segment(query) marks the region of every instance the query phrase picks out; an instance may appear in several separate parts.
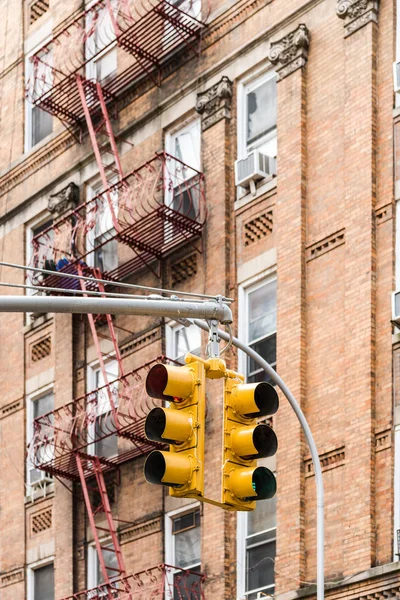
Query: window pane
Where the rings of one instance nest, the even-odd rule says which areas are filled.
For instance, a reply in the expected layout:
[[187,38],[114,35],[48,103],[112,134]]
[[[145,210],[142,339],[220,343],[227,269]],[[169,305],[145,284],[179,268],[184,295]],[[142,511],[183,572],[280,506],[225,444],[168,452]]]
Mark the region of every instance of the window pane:
[[[276,527],[276,497],[269,500],[264,500],[257,502],[255,510],[247,513],[248,515],[247,527],[249,536],[272,528]],[[247,540],[250,545],[252,540]]]
[[199,328],[193,324],[188,327],[184,327],[173,330],[173,347],[174,359],[184,363],[184,356],[189,352],[198,355],[200,354],[201,344],[201,333]]
[[53,120],[52,115],[38,107],[32,107],[32,147],[38,143],[52,132],[53,128]]
[[[185,576],[184,574],[180,573],[174,573],[174,600],[196,600],[200,599],[200,588],[199,584],[200,578],[195,575],[190,574]],[[200,574],[200,566],[198,566],[190,569],[190,570]]]
[[274,280],[256,289],[248,294],[248,317],[249,321],[248,336],[248,343],[265,336],[276,331],[276,294],[277,282]]
[[200,564],[200,527],[196,526],[174,535],[175,555],[174,565],[172,566],[183,568],[189,568],[193,565]]
[[[249,344],[252,349],[254,350],[272,366],[274,367],[276,363],[276,333],[270,336],[253,344]],[[267,380],[267,375],[260,367],[252,358],[248,357],[247,360],[247,371],[248,377],[252,377],[256,374],[261,371],[264,373],[263,378],[257,381],[262,381]]]
[[247,145],[261,138],[276,127],[277,116],[276,93],[276,78],[272,78],[267,81],[247,94]]
[[33,401],[33,417],[34,419],[45,414],[46,414],[54,409],[54,395],[51,391],[51,393],[45,395],[38,399]]
[[274,562],[276,550],[276,546],[275,541],[258,546],[247,550],[246,589],[248,591],[265,589],[274,584]]
[[[175,141],[174,156],[187,165],[187,166],[200,171],[200,134],[198,121],[192,126],[181,133],[176,135]],[[180,164],[176,168],[180,170],[177,179],[186,180],[194,176],[195,173],[190,169],[184,169]]]
[[40,568],[33,570],[34,580],[34,600],[54,600],[54,566],[51,564]]
[[116,429],[112,413],[107,413],[96,418],[95,429],[95,439],[102,438],[95,443],[95,452],[97,456],[108,458],[118,455],[118,437],[116,433],[114,433]]
[[[94,253],[94,266],[100,270],[102,274],[109,273],[118,267],[118,244],[117,240],[110,240],[112,241],[107,241],[104,245],[96,249]],[[96,245],[101,243],[104,240],[100,237],[96,239]]]
[[[118,564],[117,557],[114,551],[110,551],[103,548],[102,553],[106,568],[110,578],[117,577],[119,576],[118,569]],[[104,579],[99,559],[96,553],[97,567],[97,585],[104,583]],[[108,546],[111,548],[113,546]],[[105,593],[106,597],[108,595]]]

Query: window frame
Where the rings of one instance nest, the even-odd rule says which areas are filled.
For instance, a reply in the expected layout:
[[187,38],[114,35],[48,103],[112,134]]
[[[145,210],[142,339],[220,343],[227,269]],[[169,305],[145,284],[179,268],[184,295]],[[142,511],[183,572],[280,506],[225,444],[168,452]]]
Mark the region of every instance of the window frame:
[[[55,399],[54,390],[54,382],[52,382],[27,395],[26,396],[26,417],[27,421],[26,430],[26,434],[27,446],[32,442],[34,430],[33,425],[33,403],[50,394],[51,392],[53,395],[53,399]],[[53,483],[53,477],[45,472],[40,470],[41,475],[40,479],[35,482],[31,482],[30,476],[30,472],[35,468],[30,462],[28,453],[26,460],[26,484],[29,496],[33,494],[34,490],[42,488],[43,485]]]
[[[33,109],[36,107],[30,102],[28,98],[25,98],[24,108],[25,114],[24,141],[24,150],[26,154],[33,149],[38,147],[40,144],[44,144],[50,137],[54,133],[53,129],[54,125],[54,119],[52,115],[52,131],[33,145]],[[39,52],[42,47],[49,43],[52,39],[52,35],[47,34],[48,27],[47,25],[43,28],[47,35],[38,43],[27,52],[25,54],[25,86],[27,86],[32,73],[32,66],[31,57]]]
[[[172,533],[173,529],[173,522],[176,517],[195,511],[196,509],[200,510],[200,546],[201,544],[201,529],[202,525],[201,520],[202,515],[200,502],[194,502],[165,513],[164,520],[164,527],[165,535],[164,539],[165,563],[170,566],[177,567],[177,569],[171,570],[172,577],[180,567],[175,564],[175,534]],[[200,559],[200,563],[185,568],[190,570],[199,566],[201,567],[201,556]],[[168,589],[166,589],[166,594],[168,593]],[[170,597],[166,595],[166,599]]]
[[[273,281],[277,281],[277,276],[276,269],[272,268],[262,272],[239,285],[238,294],[239,311],[238,312],[238,329],[240,339],[244,341],[245,345],[249,343],[248,336],[248,299],[250,293]],[[238,355],[238,363],[239,371],[244,374],[246,381],[248,376],[247,367],[248,363],[247,356],[243,351],[239,350]]]
[[246,99],[248,93],[270,80],[277,77],[277,73],[272,69],[264,66],[238,82],[237,91],[237,156],[238,160],[246,158],[251,151],[257,149],[265,143],[277,137],[277,125],[274,130],[269,132],[262,137],[251,144],[247,144],[247,108]]
[[[110,234],[110,238],[106,240],[106,244],[113,243],[118,251],[118,249],[117,239],[113,239],[115,229],[112,220],[112,216],[107,200],[107,209],[111,222],[111,227],[98,235],[96,235],[96,225],[87,232],[85,245],[87,254],[85,261],[89,267],[94,268],[97,260],[97,250],[93,250],[97,239],[99,239],[103,236]],[[97,196],[105,193],[103,187],[101,180],[97,179],[91,183],[88,183],[86,187],[86,202],[90,202]],[[114,210],[117,217],[118,215],[118,194],[117,196],[117,201]],[[116,268],[118,267],[119,261],[118,252],[116,253]],[[109,185],[112,185],[117,182],[117,179],[112,178]],[[102,273],[107,272],[101,269]],[[86,219],[89,217],[86,214]]]
[[[35,562],[27,566],[27,600],[35,600],[34,589],[34,571],[52,564],[54,573],[55,575],[55,559],[54,555],[46,558]],[[55,592],[54,595],[55,598]]]
[[[97,360],[87,365],[87,386],[88,394],[94,393],[98,386],[96,384],[96,379],[97,373],[101,372],[101,368],[98,360]],[[94,430],[98,418],[110,411],[106,410],[100,413],[98,410],[98,405],[96,411],[96,418],[94,422],[90,422],[88,429],[89,434],[93,439],[94,435]],[[117,377],[113,381],[119,379],[119,367],[118,362],[114,354],[104,361],[105,369],[111,363],[115,363],[117,367]],[[96,442],[91,442],[88,446],[88,453],[91,454],[97,455]],[[118,446],[118,437],[117,440],[117,454],[112,456],[117,456],[119,451]]]
[[[184,356],[181,357],[176,355],[175,348],[175,334],[182,329],[186,329],[184,325],[173,321],[167,321],[165,329],[166,351],[166,356],[173,360],[179,361],[180,358],[184,359]],[[200,350],[199,357],[201,352],[201,341],[202,343],[201,334],[201,330],[197,326],[193,324],[193,328],[195,326],[199,334],[199,339],[200,343],[199,348]],[[193,353],[197,348],[193,350],[188,350]],[[185,364],[183,359],[181,364]]]
[[[247,599],[248,595],[256,593],[265,590],[265,588],[258,590],[246,590],[247,548],[246,544],[247,540],[262,534],[275,531],[275,537],[272,537],[266,541],[260,541],[258,545],[268,544],[275,541],[275,549],[276,547],[276,538],[277,526],[266,529],[253,534],[248,535],[248,520],[249,512],[239,511],[237,514],[237,537],[236,541],[237,545],[237,597],[243,600]],[[267,593],[274,593],[275,579],[274,580],[274,585],[271,584],[271,590],[267,589]]]
[[[115,61],[116,65],[115,74],[117,74],[118,67],[117,36],[114,41],[107,45],[97,54],[95,46],[96,42],[96,32],[93,37],[89,42],[89,44],[85,43],[85,58],[87,62],[85,66],[85,77],[92,80],[102,82],[107,86],[107,82],[100,79],[98,79],[98,72],[97,66],[106,55],[111,54],[111,52],[115,52]],[[95,5],[98,0],[88,0],[85,5],[85,10],[88,11]],[[91,21],[85,23],[86,32],[90,27]],[[111,0],[111,4],[115,4],[115,0]],[[93,58],[94,54],[96,58]]]

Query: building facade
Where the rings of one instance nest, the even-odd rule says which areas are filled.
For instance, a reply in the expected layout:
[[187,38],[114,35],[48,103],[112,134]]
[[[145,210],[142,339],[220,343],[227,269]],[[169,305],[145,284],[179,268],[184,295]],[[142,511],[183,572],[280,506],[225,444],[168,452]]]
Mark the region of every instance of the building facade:
[[[326,598],[350,600],[396,598],[400,596],[400,332],[392,318],[392,293],[400,288],[398,217],[399,182],[400,84],[400,30],[396,0],[95,0],[4,0],[0,6],[1,73],[0,90],[0,281],[28,287],[2,288],[1,294],[63,293],[67,290],[134,293],[122,283],[185,292],[233,297],[234,333],[273,365],[298,399],[313,432],[321,460],[325,490],[325,556]],[[50,600],[95,598],[253,600],[272,596],[284,600],[316,597],[316,497],[313,464],[300,425],[284,397],[271,423],[280,441],[277,456],[262,463],[277,473],[277,497],[259,502],[254,512],[225,512],[215,506],[169,497],[166,487],[149,485],[143,477],[144,459],[153,446],[143,436],[144,418],[152,404],[143,387],[148,370],[156,361],[181,361],[188,351],[205,357],[207,336],[197,328],[163,318],[126,315],[8,314],[0,317],[0,595],[3,600]],[[207,496],[219,498],[221,466],[222,382],[207,382],[205,485]],[[266,375],[235,349],[226,351],[227,366],[244,373],[248,382],[262,381]],[[47,272],[25,271],[3,263],[34,266]],[[95,284],[78,276],[105,280]]]

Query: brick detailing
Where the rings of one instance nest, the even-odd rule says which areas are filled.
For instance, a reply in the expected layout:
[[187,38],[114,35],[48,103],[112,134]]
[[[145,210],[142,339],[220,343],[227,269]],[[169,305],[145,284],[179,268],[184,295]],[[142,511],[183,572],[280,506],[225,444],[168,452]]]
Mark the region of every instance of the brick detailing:
[[197,256],[194,252],[193,254],[174,263],[171,268],[172,273],[172,285],[176,285],[188,279],[193,276],[197,274]]
[[377,226],[393,218],[393,203],[390,203],[386,205],[375,210],[376,222]]
[[332,250],[345,243],[345,229],[343,229],[311,245],[306,248],[306,260],[309,261],[314,259]]
[[[345,446],[341,446],[339,447],[324,453],[320,457],[321,468],[323,472],[345,465]],[[305,477],[309,477],[314,475],[314,468],[311,457],[307,457],[304,462],[305,466]]]
[[126,530],[120,532],[120,540],[121,544],[131,542],[139,539],[162,531],[162,520],[161,516],[160,516],[153,519],[133,526]]
[[344,26],[346,31],[345,36],[346,37],[350,35],[367,24],[371,22],[377,23],[378,19],[379,0],[338,0],[336,12],[339,17],[345,20]]
[[158,327],[137,336],[132,340],[132,339],[121,347],[121,355],[126,356],[158,340],[161,336],[161,332],[159,327]]
[[34,363],[39,361],[51,354],[51,336],[46,336],[48,337],[43,338],[31,346],[31,361]]
[[310,34],[305,24],[300,24],[296,29],[277,41],[271,43],[269,57],[271,63],[275,65],[280,81],[298,69],[304,67],[307,62],[308,56],[308,51],[310,40]]
[[273,229],[273,211],[271,210],[263,214],[256,217],[250,221],[244,224],[243,232],[244,240],[244,245],[247,246],[251,245],[253,243],[258,241],[272,233]]
[[44,14],[49,10],[49,0],[37,0],[31,4],[29,8],[29,20],[30,26],[36,21]]
[[20,410],[24,407],[24,398],[21,398],[8,404],[0,409],[0,420]]
[[24,580],[24,567],[20,567],[22,568],[14,569],[12,571],[5,573],[0,574],[0,588],[8,586],[14,584],[18,583]]
[[31,516],[31,535],[34,535],[51,528],[52,526],[52,509],[51,507],[42,511]]
[[375,451],[377,452],[385,450],[390,449],[392,444],[391,441],[391,428],[387,428],[383,430],[375,433]]

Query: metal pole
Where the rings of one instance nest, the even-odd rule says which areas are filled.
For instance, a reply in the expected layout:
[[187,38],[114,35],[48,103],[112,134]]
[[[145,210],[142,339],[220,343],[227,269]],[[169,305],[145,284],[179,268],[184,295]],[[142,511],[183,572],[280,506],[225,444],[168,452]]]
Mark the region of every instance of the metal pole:
[[196,302],[178,300],[168,300],[163,298],[135,299],[134,295],[131,299],[65,297],[59,296],[52,297],[32,296],[0,296],[0,312],[72,313],[91,314],[124,314],[148,316],[165,317],[176,319],[191,319],[195,318],[209,320],[216,320],[222,323],[232,323],[232,314],[230,308],[225,304],[216,301]]
[[[232,336],[232,344],[244,352],[264,369],[268,375],[282,391],[286,397],[295,413],[300,423],[307,441],[311,454],[314,469],[316,485],[317,509],[317,600],[324,600],[324,491],[322,473],[317,448],[312,434],[306,419],[297,401],[286,384],[271,366],[256,352],[251,348],[241,342],[236,338]],[[208,325],[202,321],[194,319],[194,324],[207,331],[209,330]],[[223,340],[230,341],[230,336],[225,332],[218,329],[218,334]]]

